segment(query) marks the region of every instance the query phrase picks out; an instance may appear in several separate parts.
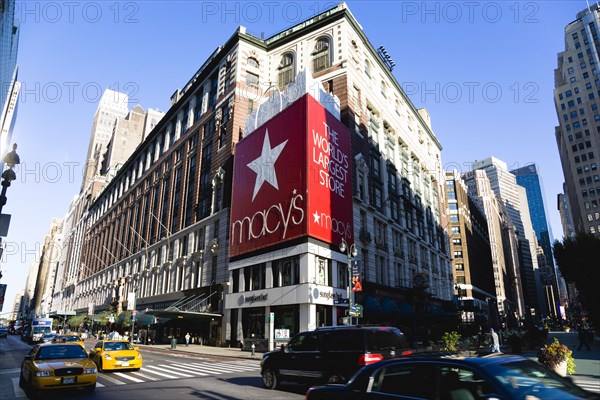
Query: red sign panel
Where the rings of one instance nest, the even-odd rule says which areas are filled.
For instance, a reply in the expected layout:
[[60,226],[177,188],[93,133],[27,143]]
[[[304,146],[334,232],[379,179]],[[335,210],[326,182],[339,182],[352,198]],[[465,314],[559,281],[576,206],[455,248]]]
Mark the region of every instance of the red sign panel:
[[308,93],[237,144],[235,154],[231,212],[230,241],[230,256],[236,256],[304,236],[311,236],[327,242],[339,244],[343,237],[349,243],[353,242],[350,137],[346,127],[315,100]]

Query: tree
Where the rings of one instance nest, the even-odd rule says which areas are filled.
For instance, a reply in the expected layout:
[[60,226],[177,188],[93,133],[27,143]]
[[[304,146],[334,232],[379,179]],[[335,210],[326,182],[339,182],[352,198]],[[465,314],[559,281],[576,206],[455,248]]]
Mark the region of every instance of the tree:
[[569,283],[573,283],[579,293],[579,301],[583,308],[587,311],[589,319],[596,328],[600,328],[600,290],[597,289],[597,285],[600,280],[600,269],[598,265],[600,258],[600,238],[597,238],[590,234],[581,233],[574,239],[566,238],[561,242],[556,240],[553,247],[558,267],[564,279]]
[[76,315],[71,317],[67,320],[67,324],[71,327],[71,330],[78,330],[83,323],[84,321],[87,316],[85,315]]

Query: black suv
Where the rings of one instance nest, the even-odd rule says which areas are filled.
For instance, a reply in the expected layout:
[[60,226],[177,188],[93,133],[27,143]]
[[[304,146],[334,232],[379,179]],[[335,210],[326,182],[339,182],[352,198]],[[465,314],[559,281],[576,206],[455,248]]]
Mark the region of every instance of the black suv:
[[404,334],[398,328],[378,326],[358,326],[345,326],[323,327],[313,331],[302,332],[292,337],[287,346],[283,346],[280,350],[269,352],[264,355],[261,362],[261,371],[263,383],[266,388],[276,389],[281,381],[329,383],[345,383],[362,367],[382,360],[399,356],[410,353]]

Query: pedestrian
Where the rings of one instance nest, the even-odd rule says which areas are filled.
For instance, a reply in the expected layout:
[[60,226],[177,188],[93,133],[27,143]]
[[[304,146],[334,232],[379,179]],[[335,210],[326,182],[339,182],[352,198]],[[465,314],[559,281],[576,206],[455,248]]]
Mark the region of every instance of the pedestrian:
[[189,342],[191,337],[189,333],[190,332],[186,333],[185,338],[186,343],[186,347],[189,347]]
[[500,352],[499,338],[497,333],[495,332],[493,328],[490,328],[491,340],[491,352]]
[[578,336],[579,342],[578,349],[576,350],[580,351],[582,349],[582,345],[586,347],[588,351],[591,351],[590,345],[588,342],[588,336],[589,336],[586,328],[582,325],[581,324],[578,328]]

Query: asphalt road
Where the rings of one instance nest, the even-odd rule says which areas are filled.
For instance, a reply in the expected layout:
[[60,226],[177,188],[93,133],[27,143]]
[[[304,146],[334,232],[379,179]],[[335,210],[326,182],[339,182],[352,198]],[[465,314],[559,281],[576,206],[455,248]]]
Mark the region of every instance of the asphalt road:
[[[283,385],[282,390],[272,391],[263,388],[261,384],[259,359],[245,359],[189,354],[175,354],[162,350],[143,350],[144,363],[141,371],[109,372],[99,372],[97,388],[93,395],[85,395],[77,392],[43,395],[44,400],[56,399],[75,400],[82,399],[113,400],[117,399],[170,400],[204,399],[217,400],[244,400],[248,399],[265,400],[303,399],[307,387],[300,385]],[[18,385],[19,368],[24,356],[31,347],[22,342],[18,336],[10,336],[6,339],[0,339],[0,396],[3,400],[28,399],[23,391]],[[92,343],[88,342],[86,347],[90,347]]]

